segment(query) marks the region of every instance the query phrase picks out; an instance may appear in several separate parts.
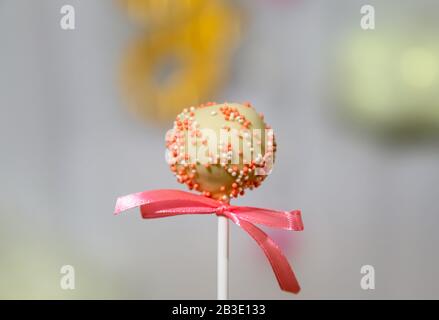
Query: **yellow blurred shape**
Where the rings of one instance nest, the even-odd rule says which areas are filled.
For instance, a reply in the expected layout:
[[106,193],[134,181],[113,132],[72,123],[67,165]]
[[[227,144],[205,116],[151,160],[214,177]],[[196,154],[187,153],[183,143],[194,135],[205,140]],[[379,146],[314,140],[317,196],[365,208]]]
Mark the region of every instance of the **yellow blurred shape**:
[[437,78],[439,65],[438,60],[439,57],[429,50],[425,48],[416,47],[408,49],[402,56],[401,61],[401,71],[403,79],[409,84],[415,87],[428,87],[432,85]]
[[210,99],[218,87],[224,80],[228,67],[230,56],[239,37],[240,20],[237,12],[231,7],[220,1],[209,1],[196,17],[188,20],[177,28],[167,28],[152,33],[137,41],[129,48],[122,66],[122,87],[131,108],[135,113],[145,119],[152,117],[161,120],[173,119],[178,112],[186,106],[195,105]]
[[439,93],[438,89],[439,81],[439,44],[434,32],[422,29],[414,30],[409,34],[393,28],[372,33],[356,32],[347,37],[338,52],[337,75],[337,92],[344,111],[353,116],[358,120],[374,128],[395,129],[399,132],[406,130],[406,132],[425,132],[431,128],[439,128]]

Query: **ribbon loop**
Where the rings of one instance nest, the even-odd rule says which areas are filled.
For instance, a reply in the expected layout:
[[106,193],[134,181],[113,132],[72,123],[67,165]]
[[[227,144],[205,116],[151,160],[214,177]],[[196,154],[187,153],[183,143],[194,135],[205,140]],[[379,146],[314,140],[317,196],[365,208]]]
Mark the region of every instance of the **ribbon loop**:
[[303,224],[300,210],[290,211],[278,211],[267,209],[248,207],[233,206],[202,196],[183,191],[165,189],[140,192],[118,198],[114,213],[118,214],[123,211],[139,206],[143,218],[147,219],[168,217],[171,216],[189,214],[215,214],[219,216],[225,216],[249,234],[258,244],[264,252],[270,263],[281,289],[289,292],[296,293],[300,292],[300,287],[292,269],[283,253],[274,241],[266,234],[253,224],[261,224],[266,226],[288,230],[299,231],[303,231]]

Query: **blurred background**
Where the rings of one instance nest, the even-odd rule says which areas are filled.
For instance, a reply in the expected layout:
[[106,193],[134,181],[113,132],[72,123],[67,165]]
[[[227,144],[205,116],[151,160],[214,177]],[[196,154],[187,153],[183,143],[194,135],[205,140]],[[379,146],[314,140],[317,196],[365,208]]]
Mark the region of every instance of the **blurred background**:
[[[297,297],[280,291],[265,256],[249,236],[233,225],[231,232],[230,294],[232,299],[374,299],[439,298],[438,208],[439,184],[439,26],[437,1],[267,0],[226,1],[222,0],[123,0],[115,1],[1,0],[0,11],[0,298],[107,299],[216,299],[216,220],[214,216],[191,216],[143,221],[136,210],[118,217],[112,215],[117,196],[150,189],[180,187],[166,165],[164,155],[164,135],[176,113],[185,107],[205,101],[251,101],[275,130],[278,146],[275,168],[262,187],[237,200],[234,204],[283,209],[303,209],[305,232],[291,233],[265,229],[279,244],[292,263],[303,289]],[[60,289],[60,267],[71,264],[75,269],[75,290]],[[366,4],[375,6],[375,30],[362,30],[360,8]],[[75,30],[62,30],[60,8],[67,3],[75,8]],[[375,267],[375,290],[363,291],[360,286],[362,265]]]

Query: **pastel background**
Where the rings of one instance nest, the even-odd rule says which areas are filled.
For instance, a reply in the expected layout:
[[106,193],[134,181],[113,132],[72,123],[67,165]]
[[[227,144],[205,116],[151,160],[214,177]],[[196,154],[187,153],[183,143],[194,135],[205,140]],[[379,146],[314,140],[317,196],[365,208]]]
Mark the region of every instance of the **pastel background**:
[[[211,59],[212,77],[219,77],[205,93],[192,86],[187,88],[216,101],[251,101],[275,129],[278,149],[274,171],[259,188],[234,203],[278,209],[302,209],[306,231],[296,234],[265,229],[278,242],[293,265],[303,290],[297,297],[280,291],[267,261],[258,246],[241,229],[231,227],[230,297],[234,299],[364,299],[439,298],[438,208],[439,184],[439,146],[438,142],[439,104],[439,45],[438,1],[249,0],[226,2],[240,24],[225,37],[227,50]],[[165,162],[164,134],[173,121],[153,113],[136,113],[129,106],[129,95],[121,90],[120,70],[131,42],[159,33],[177,21],[175,17],[156,28],[137,24],[118,1],[2,0],[0,8],[0,298],[76,299],[80,298],[163,299],[216,299],[216,220],[214,216],[191,216],[145,221],[135,210],[115,218],[112,213],[117,196],[149,189],[183,187],[176,182]],[[68,31],[60,29],[60,8],[67,3],[76,9],[76,30]],[[376,290],[365,291],[360,288],[360,266],[373,264],[376,274]],[[360,29],[360,7],[365,4],[374,5],[376,13],[375,31]],[[76,290],[60,289],[60,267],[67,264],[76,267]],[[144,108],[167,108],[171,103],[162,105],[146,96]]]

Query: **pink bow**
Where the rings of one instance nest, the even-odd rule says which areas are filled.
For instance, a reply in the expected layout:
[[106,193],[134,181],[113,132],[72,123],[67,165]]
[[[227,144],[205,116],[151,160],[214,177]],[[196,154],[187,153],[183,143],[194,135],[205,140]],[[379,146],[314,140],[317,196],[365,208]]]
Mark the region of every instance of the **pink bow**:
[[300,287],[292,269],[287,260],[275,242],[265,233],[253,224],[259,224],[275,228],[297,231],[303,231],[303,225],[301,217],[301,212],[297,210],[289,212],[250,207],[234,206],[202,196],[183,191],[175,190],[153,190],[128,195],[118,198],[114,213],[117,214],[121,212],[139,206],[143,218],[147,219],[158,218],[187,214],[213,214],[225,216],[247,232],[258,244],[264,252],[270,263],[281,289],[289,292],[296,293],[300,292]]

